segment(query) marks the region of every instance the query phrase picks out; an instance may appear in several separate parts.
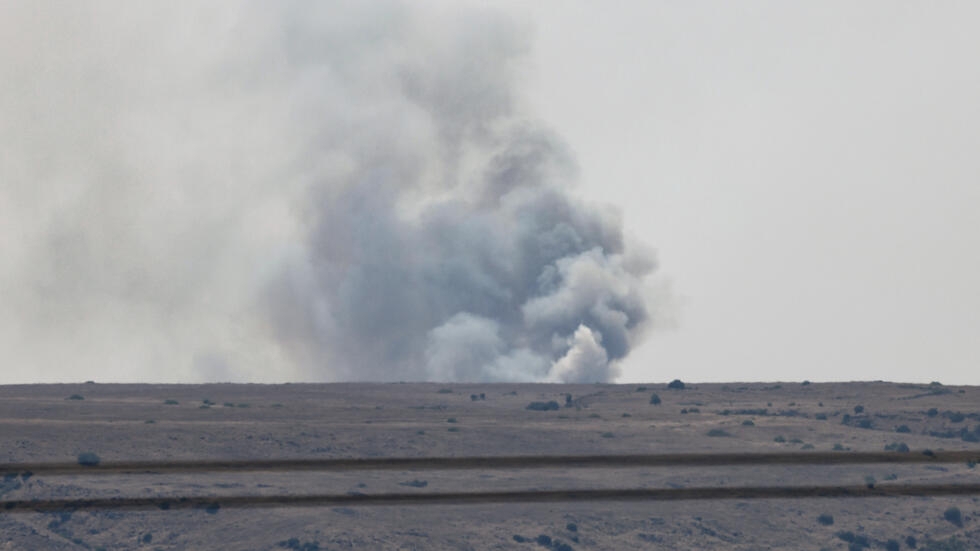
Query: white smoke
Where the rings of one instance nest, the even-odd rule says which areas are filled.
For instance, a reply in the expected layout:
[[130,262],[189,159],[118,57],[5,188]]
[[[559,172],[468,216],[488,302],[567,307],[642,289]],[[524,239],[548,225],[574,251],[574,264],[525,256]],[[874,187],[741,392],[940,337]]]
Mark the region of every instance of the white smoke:
[[577,170],[566,146],[521,107],[520,80],[531,39],[529,27],[492,12],[397,2],[300,2],[5,4],[0,10],[0,289],[6,310],[0,315],[1,381],[80,380],[547,380],[610,381],[649,317],[643,282],[654,266],[651,255],[625,242],[618,216],[608,208],[584,203],[569,191]]

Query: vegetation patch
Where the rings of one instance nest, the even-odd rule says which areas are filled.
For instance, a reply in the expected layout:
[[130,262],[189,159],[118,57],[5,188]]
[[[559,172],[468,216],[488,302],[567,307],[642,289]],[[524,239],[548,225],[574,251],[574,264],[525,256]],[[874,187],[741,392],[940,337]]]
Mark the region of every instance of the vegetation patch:
[[764,416],[768,415],[768,409],[762,408],[760,409],[729,409],[721,410],[716,412],[717,414],[725,416],[734,415],[743,415]]
[[904,453],[908,453],[910,450],[909,446],[903,442],[893,443],[889,444],[884,447],[885,451],[894,451]]
[[963,527],[963,520],[961,511],[956,507],[951,507],[946,509],[944,513],[943,518],[947,521],[958,527]]
[[924,551],[966,551],[971,548],[965,543],[959,540],[955,535],[949,538],[942,540],[928,540],[924,541],[920,549]]
[[977,424],[972,430],[967,427],[962,427],[957,430],[950,429],[942,431],[930,431],[927,433],[931,436],[939,438],[959,438],[966,442],[975,443],[980,442],[980,424]]
[[77,460],[78,464],[84,466],[97,466],[101,461],[99,456],[93,452],[83,452],[77,455]]

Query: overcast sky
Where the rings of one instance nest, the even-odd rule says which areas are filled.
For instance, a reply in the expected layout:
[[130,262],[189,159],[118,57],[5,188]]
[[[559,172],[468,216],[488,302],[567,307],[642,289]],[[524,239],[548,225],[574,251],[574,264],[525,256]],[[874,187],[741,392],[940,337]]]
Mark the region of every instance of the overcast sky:
[[658,333],[625,361],[624,381],[671,375],[694,380],[898,380],[980,384],[980,125],[979,6],[973,2],[772,2],[619,2],[617,10],[591,2],[536,3],[529,16],[535,21],[533,96],[537,112],[554,125],[578,153],[584,192],[622,207],[627,228],[658,248],[661,274],[669,278],[682,304],[674,331]]
[[[296,151],[329,141],[336,128],[356,129],[379,113],[395,113],[376,133],[395,127],[429,142],[432,123],[399,110],[405,98],[385,95],[382,70],[392,57],[420,64],[420,83],[446,84],[436,67],[467,74],[467,35],[494,37],[493,53],[520,60],[513,68],[480,59],[480,67],[502,71],[499,104],[480,104],[489,127],[511,101],[566,146],[577,167],[577,196],[619,209],[628,238],[655,248],[658,268],[647,279],[653,327],[621,363],[619,381],[888,380],[980,384],[980,108],[979,7],[975,2],[706,2],[470,1],[478,11],[400,23],[406,5],[382,1],[370,9],[322,6],[308,17],[299,1],[286,8],[237,10],[235,3],[191,10],[89,8],[53,3],[43,9],[8,4],[1,9],[0,160],[0,302],[0,383],[71,380],[335,380],[296,363],[316,352],[288,350],[297,334],[268,329],[254,300],[274,280],[306,281],[292,266],[304,228],[296,206],[306,204],[307,179],[339,177],[347,166],[324,153],[314,163]],[[398,147],[392,157],[427,167],[440,155]],[[317,62],[351,73],[350,80],[332,80],[315,72]],[[430,355],[433,335],[445,335],[448,324],[432,328],[414,351]],[[569,331],[554,360],[566,361],[578,347]],[[303,59],[307,46],[330,50],[322,59]],[[311,298],[310,319],[323,314]],[[370,67],[348,69],[349,58]]]

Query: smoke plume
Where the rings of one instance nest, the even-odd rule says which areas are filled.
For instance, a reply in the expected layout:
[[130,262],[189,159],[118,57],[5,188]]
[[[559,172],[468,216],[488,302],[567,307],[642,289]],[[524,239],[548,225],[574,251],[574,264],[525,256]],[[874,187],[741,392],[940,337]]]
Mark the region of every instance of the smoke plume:
[[0,315],[1,382],[57,380],[287,380],[610,381],[651,317],[644,284],[655,265],[649,250],[626,239],[616,211],[576,198],[574,156],[556,135],[526,112],[520,94],[531,37],[530,27],[493,12],[395,2],[316,2],[156,4],[102,2],[43,6],[31,3],[0,9],[0,247],[0,290],[7,310]]

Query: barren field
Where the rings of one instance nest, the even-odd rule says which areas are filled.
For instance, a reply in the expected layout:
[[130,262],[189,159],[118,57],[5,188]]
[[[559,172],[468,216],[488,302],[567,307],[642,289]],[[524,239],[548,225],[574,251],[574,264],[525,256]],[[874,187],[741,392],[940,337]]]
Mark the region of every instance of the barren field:
[[[75,463],[82,453],[93,453],[104,464],[121,461],[244,460],[339,458],[696,453],[828,452],[891,451],[895,453],[980,449],[980,388],[878,383],[689,384],[678,390],[663,384],[631,385],[459,384],[118,385],[90,384],[0,387],[0,464]],[[6,476],[0,484],[0,549],[544,549],[980,549],[980,496],[952,497],[761,499],[659,501],[297,507],[31,512],[3,512],[2,501],[111,497],[208,496],[219,504],[223,496],[326,493],[343,495],[480,491],[757,486],[872,485],[927,483],[977,484],[980,475],[974,463],[955,464],[779,465],[760,467],[682,467],[313,472]]]

